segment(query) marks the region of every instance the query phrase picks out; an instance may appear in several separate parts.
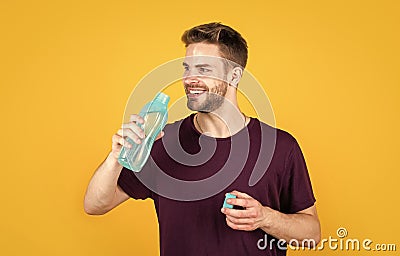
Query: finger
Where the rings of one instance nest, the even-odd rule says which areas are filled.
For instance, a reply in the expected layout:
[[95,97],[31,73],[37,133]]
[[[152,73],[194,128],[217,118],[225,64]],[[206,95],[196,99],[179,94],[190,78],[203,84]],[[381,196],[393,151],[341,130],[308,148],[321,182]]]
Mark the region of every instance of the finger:
[[[125,131],[125,129],[129,129],[133,132],[138,136],[141,138],[144,138],[145,136],[145,134],[143,130],[135,123],[124,123],[121,128],[124,129],[121,131]],[[124,137],[128,135],[125,134],[119,134]]]
[[255,223],[255,219],[253,218],[235,218],[227,215],[226,218],[231,222],[235,224],[252,225]]
[[124,138],[121,136],[117,134],[114,134],[112,138],[112,148],[121,146],[125,144],[125,146],[127,146],[131,145],[128,141],[124,142]]
[[112,138],[112,148],[114,152],[114,149],[118,149],[120,146],[121,148],[121,146],[118,141],[120,140],[121,136],[120,136],[116,134],[114,134]]
[[225,208],[222,208],[221,211],[223,213],[228,216],[228,215],[232,217],[239,218],[252,218],[256,217],[256,215],[254,211],[245,209],[246,210],[241,210]]
[[119,145],[120,145],[127,148],[131,148],[133,145],[127,140],[122,137],[118,140]]
[[126,129],[119,129],[117,133],[119,135],[125,139],[125,140],[129,142],[130,141],[126,139],[128,138],[130,139],[134,142],[138,144],[142,143],[141,142],[141,140],[139,136],[130,129],[128,128],[124,128]]
[[238,230],[251,231],[252,229],[253,228],[249,225],[243,224],[237,224],[233,223],[228,219],[226,219],[226,221],[227,225],[233,229]]
[[[118,134],[115,134],[112,139],[113,143],[112,145],[113,147],[118,146],[123,146],[127,148],[131,148],[133,146],[131,142],[126,139]],[[139,138],[137,141],[134,141],[135,143],[140,144],[141,142]],[[119,132],[121,133],[120,130]]]
[[130,119],[129,119],[130,121],[128,122],[137,122],[142,124],[144,123],[144,119],[140,116],[136,114],[132,114],[131,116],[130,114]]
[[230,193],[233,194],[237,196],[237,198],[252,198],[252,197],[245,193],[243,193],[235,190]]
[[119,140],[121,136],[117,134],[114,134],[112,137],[112,144],[115,145],[113,144],[118,144],[118,140]]
[[112,151],[116,153],[119,153],[121,151],[122,147],[123,146],[118,144],[114,145],[113,143],[112,147]]
[[253,207],[258,205],[258,202],[252,198],[251,199],[245,198],[247,199],[230,198],[228,200],[227,198],[227,203],[232,205],[241,206],[245,208]]
[[115,158],[118,159],[122,148],[122,146],[120,145],[116,146],[113,146],[112,149],[112,153]]
[[164,136],[164,132],[162,130],[157,136],[155,140],[157,140],[163,137]]

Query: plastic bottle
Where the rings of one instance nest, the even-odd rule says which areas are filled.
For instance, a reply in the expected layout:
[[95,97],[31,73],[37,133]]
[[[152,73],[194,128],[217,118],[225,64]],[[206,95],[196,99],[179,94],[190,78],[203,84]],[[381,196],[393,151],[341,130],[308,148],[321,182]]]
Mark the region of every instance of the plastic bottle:
[[168,118],[167,108],[170,97],[166,94],[159,92],[153,100],[147,103],[141,110],[139,114],[144,120],[144,124],[136,123],[140,128],[144,130],[145,134],[145,137],[140,144],[136,144],[128,137],[125,139],[133,146],[130,148],[122,147],[118,160],[121,165],[133,171],[138,172],[141,170],[143,166],[146,162],[150,154],[151,149],[156,137],[162,130],[165,126]]

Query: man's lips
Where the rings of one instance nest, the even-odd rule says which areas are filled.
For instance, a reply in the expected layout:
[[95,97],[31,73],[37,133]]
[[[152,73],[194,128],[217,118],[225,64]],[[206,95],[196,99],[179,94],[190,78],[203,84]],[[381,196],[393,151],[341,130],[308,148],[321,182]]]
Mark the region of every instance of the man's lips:
[[193,98],[198,97],[208,91],[206,90],[208,89],[202,88],[188,88],[187,86],[186,91],[186,93],[188,97],[192,97]]

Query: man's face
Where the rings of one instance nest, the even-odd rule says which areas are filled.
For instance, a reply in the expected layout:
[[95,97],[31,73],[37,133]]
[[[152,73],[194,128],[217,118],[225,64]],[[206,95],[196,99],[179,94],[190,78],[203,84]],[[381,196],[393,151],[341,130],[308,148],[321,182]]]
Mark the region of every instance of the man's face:
[[226,67],[223,59],[222,59],[217,45],[201,43],[197,43],[195,44],[191,44],[187,47],[185,59],[183,65],[185,70],[183,80],[186,94],[188,100],[187,104],[188,108],[194,111],[205,112],[211,112],[216,110],[223,104],[228,84],[226,81]]

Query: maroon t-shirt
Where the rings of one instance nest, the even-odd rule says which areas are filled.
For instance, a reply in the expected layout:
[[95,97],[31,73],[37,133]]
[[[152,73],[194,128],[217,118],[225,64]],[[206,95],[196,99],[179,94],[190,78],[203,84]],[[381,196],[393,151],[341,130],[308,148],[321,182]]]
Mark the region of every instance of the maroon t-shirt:
[[[246,128],[228,138],[214,138],[200,134],[193,126],[193,114],[186,118],[166,126],[164,137],[154,143],[149,159],[139,174],[123,168],[117,183],[129,196],[135,199],[152,198],[158,216],[160,239],[160,256],[182,256],[259,255],[286,255],[286,250],[279,250],[277,241],[270,243],[272,237],[260,229],[249,231],[234,230],[226,224],[225,215],[220,212],[226,193],[235,190],[249,194],[263,205],[284,213],[294,213],[312,206],[315,200],[305,161],[298,143],[289,133],[272,127],[252,117]],[[256,172],[256,184],[249,184],[253,172]],[[202,183],[197,181],[207,181]]]

